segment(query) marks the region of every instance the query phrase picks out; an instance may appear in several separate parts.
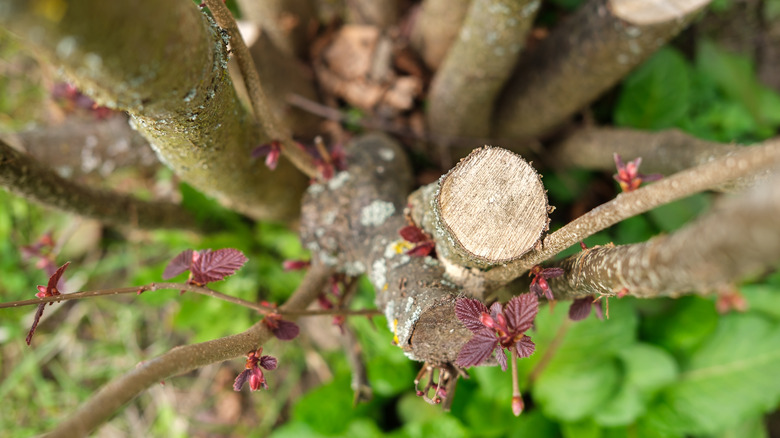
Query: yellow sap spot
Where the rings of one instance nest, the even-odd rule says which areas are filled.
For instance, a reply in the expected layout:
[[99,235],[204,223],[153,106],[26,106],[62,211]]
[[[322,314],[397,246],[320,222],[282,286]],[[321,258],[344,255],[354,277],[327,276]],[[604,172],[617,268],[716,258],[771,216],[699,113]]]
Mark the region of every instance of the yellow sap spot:
[[404,240],[400,240],[394,244],[393,248],[397,254],[401,254],[407,250],[411,249],[415,246],[412,243]]
[[389,283],[385,283],[382,289],[383,292],[388,290],[389,286]]
[[394,336],[393,338],[393,342],[395,345],[399,345],[400,343],[399,339],[397,335],[397,331],[398,321],[399,320],[395,319],[393,321],[393,332]]
[[43,17],[53,22],[59,22],[63,17],[67,8],[67,3],[63,0],[38,0],[34,2],[33,9],[34,13]]

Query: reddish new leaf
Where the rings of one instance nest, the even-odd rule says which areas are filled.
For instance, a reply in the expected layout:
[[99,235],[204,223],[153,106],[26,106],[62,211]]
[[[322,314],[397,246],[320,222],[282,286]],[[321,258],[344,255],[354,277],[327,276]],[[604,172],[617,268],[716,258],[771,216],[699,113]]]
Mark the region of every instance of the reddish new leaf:
[[431,254],[435,248],[435,242],[431,241],[426,241],[416,245],[415,247],[409,250],[404,253],[412,257],[423,257],[427,256]]
[[251,373],[251,369],[245,369],[238,375],[234,382],[234,383],[233,387],[234,391],[240,391],[244,385],[247,381]]
[[515,345],[516,352],[519,358],[529,357],[530,355],[534,353],[535,349],[535,344],[528,335],[524,335]]
[[259,365],[264,368],[270,371],[270,370],[274,370],[277,366],[277,360],[275,357],[266,355],[262,356],[259,362]]
[[538,299],[536,295],[532,294],[523,294],[513,298],[506,304],[505,315],[509,324],[516,332],[524,332],[530,328],[538,312]]
[[430,240],[428,236],[421,229],[413,225],[409,225],[402,228],[399,232],[400,236],[405,240],[414,243],[418,243]]
[[575,321],[579,321],[584,319],[590,314],[593,300],[593,298],[589,296],[588,297],[576,299],[573,301],[569,309],[568,315],[571,320]]
[[[46,287],[44,290],[42,285],[37,287],[39,292],[35,295],[39,298],[60,295],[60,292],[57,287],[58,283],[67,267],[69,266],[70,262],[67,262],[57,269],[55,273],[50,276]],[[26,342],[29,347],[31,341],[41,317],[44,311],[46,303],[41,303],[38,307],[30,330],[26,338]]]
[[46,303],[39,304],[30,330],[26,338],[26,342],[28,346],[31,344],[31,341],[41,317],[44,311]]
[[277,327],[271,329],[273,334],[280,340],[291,340],[297,337],[299,333],[300,329],[296,323],[279,319],[277,322]]
[[507,358],[503,348],[499,347],[496,351],[496,357],[497,361],[501,367],[502,371],[506,371],[507,367]]
[[471,332],[475,333],[483,331],[485,327],[481,320],[482,313],[488,313],[488,308],[483,303],[478,300],[464,297],[465,298],[457,298],[455,305],[455,312],[457,317]]
[[193,258],[193,249],[188,249],[177,255],[166,267],[163,273],[162,278],[166,280],[170,279],[190,269]]
[[459,366],[464,368],[477,365],[485,361],[491,354],[498,344],[498,340],[491,331],[484,329],[481,331],[475,332],[473,337],[461,348],[455,363]]
[[233,274],[245,264],[248,259],[244,255],[241,251],[230,248],[226,248],[215,251],[205,250],[199,252],[197,256],[193,257],[191,269],[193,283],[204,285],[207,283],[221,280]]

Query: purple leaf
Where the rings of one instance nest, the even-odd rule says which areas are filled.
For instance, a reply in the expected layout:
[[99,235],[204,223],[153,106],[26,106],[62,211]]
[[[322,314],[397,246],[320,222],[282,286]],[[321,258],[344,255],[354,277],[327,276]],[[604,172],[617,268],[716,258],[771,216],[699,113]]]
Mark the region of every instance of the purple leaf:
[[482,313],[488,313],[488,308],[483,303],[478,300],[469,298],[457,298],[455,306],[455,313],[458,318],[471,332],[476,333],[483,331],[485,327],[480,320]]
[[404,253],[412,257],[424,257],[430,255],[433,251],[435,247],[435,242],[431,241],[426,241],[416,245],[415,247],[409,250]]
[[266,156],[271,152],[271,144],[264,144],[254,148],[251,152],[251,157],[254,159],[261,157]]
[[497,361],[501,367],[502,371],[506,371],[507,367],[507,358],[503,348],[499,347],[496,351],[496,357]]
[[298,336],[300,329],[296,323],[280,319],[276,321],[276,327],[271,329],[272,333],[280,340],[291,340]]
[[66,268],[69,266],[70,262],[67,262],[60,267],[59,267],[55,273],[50,276],[46,289],[45,296],[49,296],[60,295],[60,293],[57,286]]
[[590,296],[582,298],[575,299],[572,303],[569,309],[568,315],[571,320],[575,321],[579,321],[584,319],[590,314],[593,298]]
[[188,249],[177,255],[166,267],[163,273],[162,278],[166,280],[170,279],[190,269],[193,257],[193,249]]
[[464,368],[480,364],[487,359],[498,344],[498,340],[492,332],[484,328],[482,331],[475,332],[473,337],[464,345],[460,351],[456,360],[457,365]]
[[409,225],[402,228],[399,232],[400,236],[405,240],[414,243],[418,243],[423,242],[429,240],[428,236],[419,228],[413,225]]
[[519,358],[529,357],[530,355],[534,353],[535,349],[535,344],[528,335],[524,335],[515,345],[516,350]]
[[194,257],[192,264],[191,271],[193,275],[192,281],[202,285],[207,283],[221,280],[234,273],[246,263],[247,259],[241,251],[230,248],[226,248],[215,251],[205,250],[199,252],[197,257]]
[[30,330],[26,338],[26,342],[28,346],[31,344],[31,341],[36,329],[45,308],[46,303],[39,304]]
[[490,310],[489,313],[494,320],[498,320],[498,315],[502,313],[503,311],[503,307],[499,302],[495,302],[490,306]]
[[234,391],[240,391],[248,379],[251,373],[251,369],[244,369],[236,378],[233,387]]
[[510,326],[518,333],[524,332],[530,328],[538,312],[538,299],[536,295],[528,293],[512,298],[506,305],[505,315]]
[[264,355],[266,356],[262,356],[259,362],[259,365],[264,368],[270,371],[270,370],[274,370],[277,366],[277,360],[274,356]]
[[565,272],[566,271],[562,268],[554,267],[550,268],[546,268],[542,270],[541,274],[543,278],[548,279],[558,277],[564,274]]
[[596,317],[600,320],[604,319],[603,311],[600,299],[599,301],[596,301],[592,302],[592,307],[594,308]]

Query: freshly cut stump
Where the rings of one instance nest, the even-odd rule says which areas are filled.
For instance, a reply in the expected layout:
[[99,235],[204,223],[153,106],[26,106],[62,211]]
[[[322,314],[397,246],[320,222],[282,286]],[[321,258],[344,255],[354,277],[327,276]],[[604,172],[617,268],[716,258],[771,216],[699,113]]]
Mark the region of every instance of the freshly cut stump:
[[539,175],[531,165],[518,155],[505,149],[487,146],[475,150],[440,180],[434,204],[434,213],[437,226],[437,251],[450,261],[469,267],[485,268],[515,260],[532,249],[543,237],[549,226],[547,196]]

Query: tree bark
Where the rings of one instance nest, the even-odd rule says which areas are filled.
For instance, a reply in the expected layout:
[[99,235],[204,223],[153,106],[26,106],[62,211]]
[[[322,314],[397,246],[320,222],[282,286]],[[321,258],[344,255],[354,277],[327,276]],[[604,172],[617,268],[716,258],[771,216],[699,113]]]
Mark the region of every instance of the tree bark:
[[[725,156],[746,147],[731,143],[727,144],[702,140],[675,129],[658,132],[646,132],[629,129],[609,128],[595,128],[577,131],[555,148],[553,162],[560,166],[594,169],[606,171],[615,171],[614,153],[621,155],[624,160],[632,160],[638,157],[642,158],[640,171],[644,173],[657,173],[668,175],[709,162],[719,157]],[[752,186],[765,175],[757,173],[733,181],[717,189],[724,191],[740,190]]]
[[[630,0],[590,0],[554,29],[551,35],[522,58],[495,108],[494,117],[493,136],[499,138],[528,139],[544,135],[613,86],[635,67],[688,25],[709,0],[665,2],[634,2]],[[643,5],[650,9],[632,9],[626,4]],[[676,13],[670,16],[660,13],[668,9]]]
[[[540,0],[475,0],[471,3],[457,39],[453,43],[433,80],[428,98],[429,106],[427,114],[428,125],[433,135],[445,138],[469,137],[482,138],[489,136],[492,113],[486,109],[494,107],[497,96],[511,74],[540,5]],[[453,158],[459,158],[469,153],[470,149],[459,148],[452,152]],[[449,167],[452,159],[444,157]]]
[[412,45],[420,55],[427,66],[434,71],[438,69],[456,38],[462,25],[469,7],[470,0],[423,0],[410,39]]
[[221,33],[191,2],[108,2],[98,1],[70,2],[61,10],[55,8],[39,13],[30,2],[17,0],[5,3],[0,22],[38,52],[42,58],[61,68],[77,86],[100,104],[128,111],[136,128],[147,138],[161,160],[187,182],[226,205],[257,219],[280,219],[296,217],[298,210],[297,200],[307,181],[286,162],[282,162],[274,173],[248,159],[252,148],[268,140],[253,124],[238,101],[226,69],[225,41]]
[[38,161],[10,147],[0,139],[0,185],[15,194],[43,205],[56,208],[77,215],[93,218],[111,224],[149,229],[161,228],[178,229],[198,229],[199,227],[192,214],[177,204],[166,202],[152,202],[142,201],[134,197],[109,191],[95,189],[74,183],[57,175],[54,170],[42,165]]
[[243,17],[260,26],[263,34],[267,36],[276,49],[288,57],[301,58],[307,58],[310,40],[316,30],[317,24],[316,11],[312,0],[239,0],[238,3]]
[[618,246],[604,246],[586,250],[553,265],[566,270],[563,276],[548,280],[556,298],[568,299],[594,295],[612,295],[622,290],[632,296],[647,298],[662,296],[676,296],[687,293],[705,293],[776,265],[780,258],[780,236],[777,219],[780,215],[780,178],[776,176],[769,181],[745,193],[723,199],[704,217],[671,234],[659,236],[642,243]]

